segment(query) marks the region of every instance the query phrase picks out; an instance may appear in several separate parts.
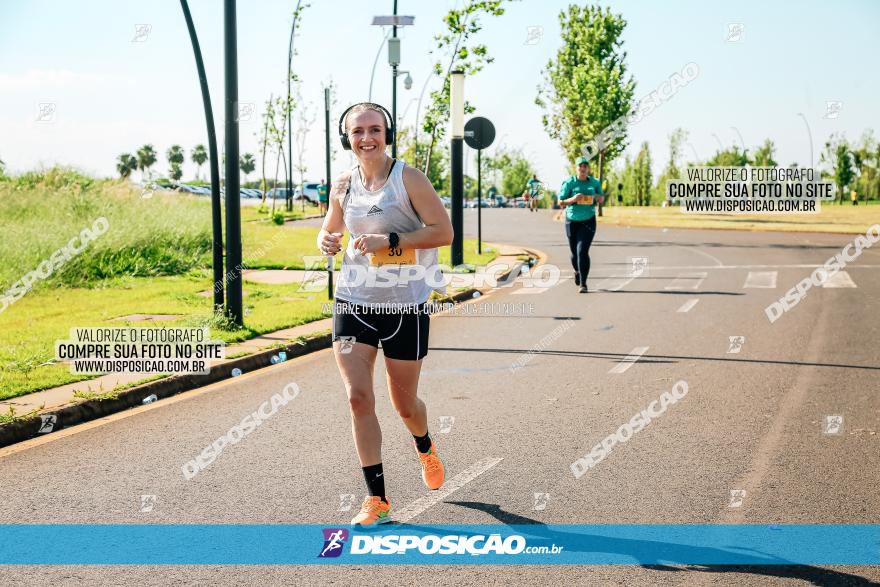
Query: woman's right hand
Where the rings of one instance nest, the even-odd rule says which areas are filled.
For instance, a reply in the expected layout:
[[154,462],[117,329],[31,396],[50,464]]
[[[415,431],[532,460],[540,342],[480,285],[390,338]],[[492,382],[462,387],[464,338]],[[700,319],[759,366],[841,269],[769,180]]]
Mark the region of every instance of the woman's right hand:
[[342,233],[330,233],[328,232],[323,234],[319,247],[323,255],[334,255],[341,250],[341,243]]

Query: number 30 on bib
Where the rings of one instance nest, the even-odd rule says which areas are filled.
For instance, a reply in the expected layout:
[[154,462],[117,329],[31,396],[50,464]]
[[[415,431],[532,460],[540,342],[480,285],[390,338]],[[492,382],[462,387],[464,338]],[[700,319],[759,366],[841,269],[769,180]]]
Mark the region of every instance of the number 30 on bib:
[[372,266],[397,265],[413,265],[417,264],[417,260],[416,249],[402,249],[398,247],[382,249],[373,253],[370,262]]

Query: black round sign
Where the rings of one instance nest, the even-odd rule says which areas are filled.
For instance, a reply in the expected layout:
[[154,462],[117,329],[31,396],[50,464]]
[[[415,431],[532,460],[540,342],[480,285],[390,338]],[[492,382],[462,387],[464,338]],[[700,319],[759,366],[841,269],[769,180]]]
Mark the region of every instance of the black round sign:
[[495,129],[493,124],[487,119],[483,117],[474,117],[467,122],[465,126],[464,139],[468,146],[474,149],[483,149],[488,147],[493,143],[495,136]]

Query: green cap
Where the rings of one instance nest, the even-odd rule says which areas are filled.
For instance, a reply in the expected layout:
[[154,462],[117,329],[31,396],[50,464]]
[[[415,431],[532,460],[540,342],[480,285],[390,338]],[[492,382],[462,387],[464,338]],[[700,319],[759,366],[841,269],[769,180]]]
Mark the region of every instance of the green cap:
[[585,163],[589,164],[589,160],[587,157],[581,156],[576,161],[576,165],[579,165]]

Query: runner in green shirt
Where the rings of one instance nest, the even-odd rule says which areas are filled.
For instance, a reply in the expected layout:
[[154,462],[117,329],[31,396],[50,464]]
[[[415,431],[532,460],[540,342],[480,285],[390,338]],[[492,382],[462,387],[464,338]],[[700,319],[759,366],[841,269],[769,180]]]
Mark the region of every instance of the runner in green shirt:
[[319,209],[321,216],[326,215],[328,208],[328,201],[329,187],[323,178],[317,188],[318,193],[319,205]]
[[538,180],[536,175],[534,175],[527,183],[527,190],[528,194],[527,198],[530,210],[531,211],[536,211],[537,207],[538,199],[540,195],[541,182]]
[[600,183],[596,178],[591,176],[589,161],[586,157],[581,157],[576,160],[577,175],[570,177],[564,181],[557,196],[558,202],[565,210],[566,219],[565,228],[571,252],[571,262],[575,272],[575,283],[579,288],[579,293],[588,293],[587,280],[590,268],[589,250],[596,231],[596,222],[595,211],[596,205],[604,201]]

